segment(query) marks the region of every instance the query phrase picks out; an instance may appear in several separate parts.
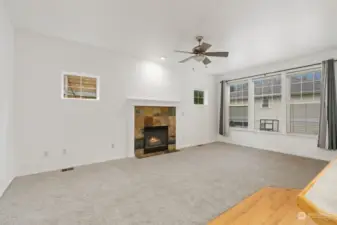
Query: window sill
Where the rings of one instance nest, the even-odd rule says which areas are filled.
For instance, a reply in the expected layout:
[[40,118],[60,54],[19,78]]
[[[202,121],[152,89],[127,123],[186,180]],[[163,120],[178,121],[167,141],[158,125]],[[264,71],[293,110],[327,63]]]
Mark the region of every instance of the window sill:
[[318,137],[318,135],[307,134],[293,133],[288,133],[285,135],[290,136],[301,137],[305,138],[314,139],[317,139]]
[[67,98],[63,97],[60,99],[70,101],[98,101],[101,99],[97,98],[95,99],[85,98]]
[[229,130],[230,131],[251,132],[254,133],[258,133],[272,135],[279,135],[293,137],[299,137],[313,139],[317,139],[317,135],[302,134],[290,133],[273,132],[257,130],[256,129],[242,128],[234,127],[230,127]]
[[278,132],[274,132],[264,131],[253,129],[246,128],[230,127],[230,130],[239,131],[243,131],[257,133],[273,134],[281,134],[282,136],[282,133]]
[[231,127],[230,126],[229,131],[233,130],[236,131],[240,131],[251,132],[251,130],[247,128],[235,127]]

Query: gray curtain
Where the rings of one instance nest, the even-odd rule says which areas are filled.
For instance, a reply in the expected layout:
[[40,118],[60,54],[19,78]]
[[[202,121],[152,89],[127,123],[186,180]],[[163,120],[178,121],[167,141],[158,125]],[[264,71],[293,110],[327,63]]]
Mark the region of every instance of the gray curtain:
[[223,81],[221,81],[221,85],[220,102],[220,112],[219,129],[219,134],[221,135],[225,135],[224,113],[225,113],[224,110],[225,110],[224,103],[224,93],[225,95],[224,90],[225,82]]
[[337,104],[336,87],[336,83],[334,67],[334,60],[330,59],[322,62],[321,91],[321,100],[320,117],[319,128],[318,143],[318,147],[327,149],[332,150],[337,150]]

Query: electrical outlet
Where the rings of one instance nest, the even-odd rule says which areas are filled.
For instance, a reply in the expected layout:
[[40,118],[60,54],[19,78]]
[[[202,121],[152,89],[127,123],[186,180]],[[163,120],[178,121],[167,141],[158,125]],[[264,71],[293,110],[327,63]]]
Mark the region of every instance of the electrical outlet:
[[67,149],[63,149],[63,153],[64,155],[67,154]]
[[114,148],[116,146],[113,144],[111,144],[111,148]]
[[49,156],[49,152],[48,151],[44,151],[44,157],[48,157]]

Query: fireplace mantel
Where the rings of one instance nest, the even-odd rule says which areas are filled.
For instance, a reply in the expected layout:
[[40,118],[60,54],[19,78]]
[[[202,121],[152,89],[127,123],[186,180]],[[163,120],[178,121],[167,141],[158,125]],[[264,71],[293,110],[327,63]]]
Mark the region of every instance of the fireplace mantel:
[[174,99],[158,99],[154,98],[136,97],[127,97],[127,100],[132,104],[130,105],[137,106],[141,105],[146,106],[175,106],[179,104],[180,102],[180,100]]

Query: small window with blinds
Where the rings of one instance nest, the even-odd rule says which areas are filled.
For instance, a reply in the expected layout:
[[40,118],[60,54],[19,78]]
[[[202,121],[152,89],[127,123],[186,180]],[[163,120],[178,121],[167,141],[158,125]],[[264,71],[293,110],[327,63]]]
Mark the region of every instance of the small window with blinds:
[[64,73],[63,76],[63,89],[62,98],[65,99],[73,99],[94,100],[98,100],[99,98],[98,85],[98,77],[91,76],[87,75],[83,75],[71,73]]
[[321,69],[308,71],[296,73],[289,76],[290,89],[288,94],[289,98],[288,102],[287,131],[289,133],[297,133],[302,134],[317,135],[319,131],[320,102]]

